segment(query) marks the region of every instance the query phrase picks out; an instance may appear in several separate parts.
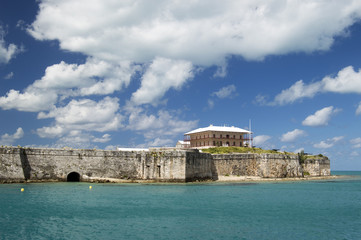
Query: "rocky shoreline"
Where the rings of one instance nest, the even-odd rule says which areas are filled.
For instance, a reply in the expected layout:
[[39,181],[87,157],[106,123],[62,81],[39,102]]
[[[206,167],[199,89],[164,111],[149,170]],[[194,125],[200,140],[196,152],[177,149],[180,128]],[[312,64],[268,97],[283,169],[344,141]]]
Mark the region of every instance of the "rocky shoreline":
[[348,176],[335,175],[331,175],[329,176],[307,176],[303,177],[285,178],[265,178],[253,176],[220,176],[216,182],[251,182],[258,181],[262,182],[271,181],[304,181],[317,180],[321,180],[338,179],[345,178]]
[[[265,178],[254,176],[219,176],[217,180],[196,181],[196,183],[210,183],[225,182],[223,183],[232,182],[276,182],[299,181],[313,181],[322,180],[341,179],[349,177],[345,175],[333,175],[329,176],[311,176],[291,178]],[[91,178],[85,179],[79,182],[98,183],[193,183],[195,182],[176,182],[148,180],[126,179],[104,178]],[[26,183],[46,183],[67,182],[60,180],[1,180],[0,184],[5,184]]]

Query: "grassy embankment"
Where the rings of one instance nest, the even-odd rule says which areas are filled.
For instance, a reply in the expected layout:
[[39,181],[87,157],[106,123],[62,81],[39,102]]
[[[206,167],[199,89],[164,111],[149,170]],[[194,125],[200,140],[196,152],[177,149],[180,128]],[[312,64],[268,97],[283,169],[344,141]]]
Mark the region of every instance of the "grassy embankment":
[[282,154],[295,155],[295,153],[285,152],[280,152],[276,150],[266,150],[259,148],[238,147],[237,147],[213,147],[215,148],[202,149],[202,152],[214,154],[219,154],[238,153],[265,153]]
[[[240,153],[268,153],[277,154],[294,155],[298,155],[298,159],[300,164],[304,163],[306,159],[314,159],[326,157],[322,155],[323,154],[313,155],[305,154],[303,150],[300,153],[282,152],[275,150],[266,150],[259,148],[236,147],[235,147],[213,147],[215,148],[202,149],[202,153],[203,152],[214,154],[219,154]],[[309,176],[310,174],[311,173],[305,171],[303,172],[304,176]]]
[[215,148],[202,149],[202,152],[214,154],[218,154],[239,153],[264,153],[279,154],[294,155],[298,155],[299,157],[302,162],[307,159],[313,159],[325,157],[322,154],[314,155],[305,154],[303,150],[299,153],[287,152],[283,152],[275,150],[267,150],[259,148],[238,147],[213,147]]

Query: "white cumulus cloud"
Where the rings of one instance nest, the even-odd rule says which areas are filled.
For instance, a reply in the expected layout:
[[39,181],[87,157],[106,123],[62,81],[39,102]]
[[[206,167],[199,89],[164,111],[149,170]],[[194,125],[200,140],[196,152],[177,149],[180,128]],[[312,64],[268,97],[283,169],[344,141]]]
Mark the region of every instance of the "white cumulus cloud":
[[[235,0],[219,1],[215,0],[182,2],[174,0],[160,1],[136,0],[132,1],[68,0],[59,1],[49,0],[42,0],[35,21],[26,30],[37,40],[57,40],[62,49],[83,54],[89,57],[86,63],[78,65],[63,62],[49,67],[42,79],[38,80],[23,93],[12,89],[11,96],[3,96],[0,107],[4,109],[16,109],[22,111],[31,111],[48,110],[56,101],[56,97],[44,99],[49,104],[39,103],[34,95],[44,95],[39,89],[53,90],[52,94],[62,99],[68,95],[85,96],[96,94],[111,94],[127,86],[135,69],[131,66],[148,66],[143,75],[140,88],[134,92],[131,99],[135,104],[157,104],[165,93],[170,89],[180,89],[185,82],[193,78],[194,67],[218,66],[215,75],[226,76],[227,57],[231,55],[241,56],[247,60],[261,60],[270,55],[280,55],[292,52],[309,52],[321,50],[328,50],[333,43],[336,36],[346,36],[345,30],[361,18],[361,2],[356,0],[334,1],[288,1],[281,4],[277,1],[239,1]],[[303,86],[307,90],[299,92],[300,82],[288,95],[293,102],[298,97],[313,96],[315,87]],[[16,53],[16,46],[10,45],[2,56],[6,56],[6,62]],[[276,101],[286,104],[288,97],[279,96]],[[326,81],[330,92],[336,85],[330,80]],[[20,106],[25,101],[34,106],[30,108]],[[349,86],[349,82],[344,82],[343,86]],[[2,52],[5,48],[1,39]]]
[[77,148],[92,148],[93,146],[91,142],[91,141],[95,137],[88,133],[84,133],[83,131],[77,130],[73,130],[69,132],[68,132],[57,140],[53,147],[60,148],[66,147]]
[[85,64],[68,64],[62,61],[58,64],[55,64],[46,68],[44,76],[26,88],[23,93],[16,90],[11,90],[4,96],[0,98],[0,107],[5,110],[12,109],[16,109],[20,111],[38,112],[39,111],[48,110],[56,104],[58,99],[63,99],[70,96],[104,95],[113,93],[122,89],[123,86],[128,86],[132,75],[137,68],[133,66],[128,62],[124,62],[116,64],[111,64],[107,62],[92,58],[88,58]]
[[306,132],[302,130],[298,129],[294,129],[293,131],[290,131],[286,133],[281,136],[281,141],[284,142],[293,142],[298,138],[306,135]]
[[350,153],[350,156],[355,157],[359,156],[359,153],[355,151],[354,151]]
[[360,115],[361,113],[361,102],[360,102],[356,110],[356,115]]
[[38,115],[38,119],[51,118],[55,118],[55,124],[49,127],[45,127],[37,129],[37,132],[40,137],[55,137],[62,136],[65,134],[74,130],[91,131],[105,132],[106,131],[116,130],[122,126],[122,117],[118,112],[119,108],[118,99],[116,98],[105,97],[104,99],[98,102],[89,99],[75,100],[70,101],[65,107],[55,108],[47,113],[41,111]]
[[308,84],[305,84],[301,79],[295,83],[289,88],[281,91],[281,93],[277,95],[272,103],[269,104],[273,105],[280,105],[289,104],[301,99],[306,98],[311,98],[320,93],[331,92],[343,94],[348,93],[352,93],[361,94],[361,73],[360,69],[355,72],[352,66],[348,66],[339,71],[337,75],[333,77],[331,76],[326,76],[320,81]]
[[253,139],[254,145],[259,146],[263,145],[265,143],[270,139],[271,139],[271,137],[267,135],[258,135],[260,136],[255,136]]
[[[225,1],[211,0],[190,1],[186,3],[176,0],[159,1],[139,0],[120,1],[84,0],[40,0],[38,13],[35,20],[27,30],[38,41],[56,40],[62,50],[80,53],[88,58],[83,64],[61,62],[48,67],[42,77],[22,91],[11,89],[5,95],[0,97],[0,108],[5,109],[15,109],[21,111],[41,112],[38,118],[53,118],[55,123],[37,130],[39,136],[69,136],[71,131],[97,131],[102,132],[119,128],[122,118],[118,112],[119,107],[110,97],[98,102],[88,99],[72,99],[72,97],[113,94],[127,87],[136,72],[142,75],[139,88],[131,95],[130,100],[134,105],[151,104],[155,106],[160,103],[164,95],[171,89],[179,90],[189,81],[193,79],[198,69],[216,66],[215,76],[225,76],[227,72],[227,58],[232,55],[239,56],[248,61],[259,61],[270,55],[281,55],[296,52],[308,52],[329,50],[334,41],[335,37],[344,36],[347,29],[361,18],[361,2],[357,0],[331,1],[288,1],[280,3],[279,1],[229,0]],[[128,129],[134,130],[143,129],[147,137],[168,132],[172,134],[183,132],[196,126],[196,121],[183,121],[167,111],[159,111],[155,114],[144,113],[142,108],[141,113],[126,113],[129,124]],[[310,86],[301,82],[285,97],[279,97],[278,102],[284,104],[306,96],[310,97],[319,91],[317,86]],[[16,55],[18,47],[12,44],[7,45],[0,37],[0,56],[4,56],[0,61],[7,62]],[[337,87],[332,80],[326,80],[328,92]],[[344,91],[348,91],[346,85],[351,83],[346,81],[342,84]],[[147,132],[143,126],[154,126]],[[351,76],[352,72],[346,73],[341,78]],[[94,107],[94,112],[90,118],[89,111]],[[165,123],[165,128],[158,127],[160,123]],[[227,96],[226,90],[218,95]],[[295,98],[292,94],[300,96]]]
[[11,72],[4,76],[4,79],[8,79],[6,80],[11,79],[14,77],[14,73],[12,72]]
[[171,139],[155,138],[154,140],[150,141],[145,144],[148,147],[168,147],[173,146],[175,145],[173,140]]
[[14,44],[11,44],[13,43],[7,45],[4,38],[5,34],[5,32],[2,26],[0,24],[0,64],[4,63],[6,64],[20,52],[23,50]]
[[335,145],[333,144],[335,143],[330,142],[322,141],[320,143],[314,144],[314,147],[317,148],[329,148]]
[[323,126],[327,125],[331,118],[331,116],[337,113],[342,110],[332,107],[334,106],[329,106],[317,111],[312,115],[309,116],[301,123],[305,126]]
[[[295,52],[310,52],[329,49],[333,43],[336,36],[346,36],[345,30],[361,18],[361,4],[358,0],[332,1],[288,1],[281,4],[277,1],[245,1],[229,0],[225,1],[209,0],[184,2],[175,0],[161,1],[136,0],[132,1],[66,0],[60,1],[42,0],[36,19],[27,30],[37,40],[57,40],[63,50],[78,52],[90,57],[113,64],[125,61],[134,64],[149,65],[142,78],[141,87],[131,96],[135,104],[156,104],[170,88],[180,89],[185,82],[193,77],[192,68],[217,65],[215,76],[226,76],[227,57],[234,55],[240,56],[247,60],[258,61],[270,55],[280,55]],[[112,81],[92,86],[87,91],[83,90],[83,94],[102,93],[110,92],[113,87],[106,87],[112,84],[119,90],[119,82]],[[313,95],[312,88],[306,94]],[[170,69],[160,69],[161,65]],[[281,96],[279,101],[286,103]]]
[[76,95],[83,95],[81,96],[97,94],[101,95],[114,93],[116,91],[121,90],[123,86],[128,86],[132,74],[134,70],[129,62],[124,62],[116,64],[112,64],[98,59],[88,58],[84,64],[68,64],[63,61],[48,67],[45,71],[45,75],[39,80],[35,81],[32,85],[33,88],[59,90],[60,94],[62,89],[76,89]]
[[212,99],[208,99],[207,104],[208,102],[208,109],[213,109],[215,104],[213,100]]
[[168,89],[172,88],[177,90],[180,89],[185,82],[193,77],[192,69],[193,67],[191,63],[186,61],[178,60],[174,60],[162,58],[156,58],[151,64],[146,71],[142,77],[141,87],[132,95],[132,101],[136,104],[150,104],[157,105],[160,99],[165,93]]
[[109,134],[105,134],[100,138],[95,138],[91,141],[96,142],[103,143],[107,142],[111,140],[111,135]]
[[16,140],[20,139],[24,136],[24,132],[22,128],[20,127],[19,127],[14,134],[7,134],[7,133],[1,136],[0,140],[0,144],[3,145],[12,145]]
[[336,137],[322,141],[313,145],[316,148],[320,148],[324,149],[333,147],[335,144],[345,138],[343,136],[339,136],[337,137]]
[[18,92],[20,91],[15,90],[11,90],[4,96],[0,97],[0,107],[5,110],[14,109],[21,111],[30,112],[36,112],[50,109],[56,102],[58,98],[56,92],[49,90],[50,91],[35,89],[30,87],[23,93]]
[[361,148],[361,137],[359,137],[357,138],[351,139],[350,142],[353,146],[353,148]]
[[178,113],[170,112],[165,110],[161,110],[154,114],[149,114],[142,108],[129,105],[125,108],[128,115],[129,113],[128,124],[126,129],[137,131],[142,133],[146,139],[155,139],[161,136],[165,139],[164,136],[173,137],[182,134],[193,129],[197,126],[198,121],[195,120],[191,121],[187,121],[181,120],[177,117]]
[[274,104],[284,105],[285,104],[292,103],[299,99],[306,98],[311,98],[315,96],[315,94],[319,92],[321,88],[321,83],[318,82],[307,85],[305,85],[303,81],[299,80],[293,85],[288,89],[284,90],[279,94],[275,97]]
[[[103,143],[107,142],[111,140],[110,134],[104,134],[102,137],[98,138],[94,136],[90,133],[86,131],[78,130],[70,130],[72,131],[65,132],[62,136],[58,138],[54,144],[43,146],[34,146],[32,147],[61,148],[65,147],[76,148],[86,149],[95,148],[99,148],[94,144],[99,143]],[[114,148],[108,150],[115,150],[116,148],[117,147],[112,147]],[[107,149],[107,147],[104,148]]]
[[111,1],[65,0],[61,1],[43,0],[40,4],[40,10],[35,21],[28,30],[33,37],[40,40],[59,40],[61,48],[112,61],[129,60],[136,62],[150,62],[157,56],[173,59],[182,59],[198,65],[207,65],[218,64],[229,54],[239,55],[250,60],[259,60],[268,55],[280,54],[303,51],[326,50],[332,45],[335,36],[343,35],[346,28],[358,20],[361,15],[361,3],[355,0],[341,1],[288,1],[281,4],[277,1],[219,1],[215,0],[182,2],[174,0],[164,1],[150,1],[146,0],[130,1]]
[[328,76],[322,79],[323,87],[323,91],[329,92],[342,93],[356,93],[361,94],[361,69],[355,72],[352,66],[348,66],[338,72],[337,76],[334,77]]
[[229,98],[235,95],[236,93],[236,86],[232,84],[233,85],[230,85],[223,87],[217,91],[211,94],[214,96],[218,96],[217,97],[222,99],[225,98]]

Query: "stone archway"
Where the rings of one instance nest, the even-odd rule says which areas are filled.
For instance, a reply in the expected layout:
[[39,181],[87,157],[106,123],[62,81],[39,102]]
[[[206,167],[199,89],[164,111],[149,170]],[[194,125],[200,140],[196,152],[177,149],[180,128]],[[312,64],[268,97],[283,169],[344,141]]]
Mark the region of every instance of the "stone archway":
[[76,172],[72,172],[68,174],[67,177],[67,182],[80,182],[80,174]]

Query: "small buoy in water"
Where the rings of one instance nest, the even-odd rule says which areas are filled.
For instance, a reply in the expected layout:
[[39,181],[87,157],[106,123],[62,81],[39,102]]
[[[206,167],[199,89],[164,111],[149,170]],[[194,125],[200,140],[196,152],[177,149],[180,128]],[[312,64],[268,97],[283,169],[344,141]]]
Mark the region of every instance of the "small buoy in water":
[[92,189],[92,186],[89,186],[89,189]]
[[24,188],[21,188],[21,192],[25,191],[24,190]]

